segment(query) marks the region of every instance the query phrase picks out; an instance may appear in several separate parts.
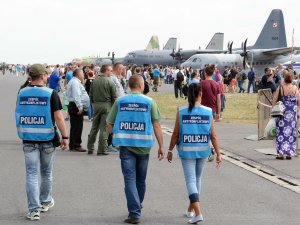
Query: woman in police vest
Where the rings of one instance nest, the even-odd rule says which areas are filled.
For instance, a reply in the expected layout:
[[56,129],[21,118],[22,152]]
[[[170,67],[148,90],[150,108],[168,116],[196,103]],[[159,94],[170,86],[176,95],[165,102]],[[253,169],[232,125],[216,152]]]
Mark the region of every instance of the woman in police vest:
[[181,159],[183,169],[190,202],[189,207],[185,213],[185,217],[192,218],[187,222],[191,224],[204,220],[201,212],[199,198],[201,190],[201,178],[204,166],[207,159],[211,153],[210,142],[211,141],[217,154],[216,164],[218,168],[220,165],[222,160],[216,134],[214,128],[214,122],[212,112],[210,108],[201,105],[201,86],[198,84],[190,84],[188,92],[188,98],[189,106],[185,106],[179,107],[176,117],[175,127],[173,133],[170,144],[167,158],[170,163],[173,156],[172,151],[175,145],[177,146],[178,153]]

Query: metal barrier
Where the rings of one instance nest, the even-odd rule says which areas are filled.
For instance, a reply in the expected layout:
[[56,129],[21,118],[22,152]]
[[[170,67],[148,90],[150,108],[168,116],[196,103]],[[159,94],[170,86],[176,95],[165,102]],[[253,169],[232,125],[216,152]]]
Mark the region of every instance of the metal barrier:
[[266,139],[264,136],[264,130],[270,118],[270,116],[271,108],[263,106],[266,105],[272,105],[273,98],[272,93],[270,89],[260,89],[258,92],[258,103],[261,103],[257,105],[258,111],[258,140]]

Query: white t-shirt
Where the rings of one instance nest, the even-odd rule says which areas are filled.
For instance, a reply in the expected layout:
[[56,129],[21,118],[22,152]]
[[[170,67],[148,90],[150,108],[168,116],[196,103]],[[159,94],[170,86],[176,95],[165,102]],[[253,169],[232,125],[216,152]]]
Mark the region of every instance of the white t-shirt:
[[131,70],[127,70],[126,75],[126,80],[128,81],[132,75],[132,74]]

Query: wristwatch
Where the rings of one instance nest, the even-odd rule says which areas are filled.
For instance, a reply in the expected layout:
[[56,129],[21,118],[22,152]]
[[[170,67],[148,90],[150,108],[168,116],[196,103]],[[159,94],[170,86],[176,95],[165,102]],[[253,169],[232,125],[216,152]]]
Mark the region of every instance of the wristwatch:
[[62,139],[69,139],[69,137],[66,137],[62,136]]

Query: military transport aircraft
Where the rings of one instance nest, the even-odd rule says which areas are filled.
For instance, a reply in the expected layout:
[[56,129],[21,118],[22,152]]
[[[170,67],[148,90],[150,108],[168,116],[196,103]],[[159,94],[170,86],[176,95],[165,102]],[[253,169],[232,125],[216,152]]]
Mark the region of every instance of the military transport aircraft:
[[[184,67],[190,66],[194,69],[201,69],[207,64],[216,64],[221,71],[226,66],[235,65],[233,66],[243,67],[244,69],[252,67],[254,68],[258,75],[263,73],[265,67],[276,67],[278,63],[281,63],[289,61],[291,57],[292,50],[299,50],[300,48],[294,47],[287,47],[284,20],[282,11],[279,9],[274,9],[269,16],[256,42],[253,46],[247,47],[247,39],[242,44],[242,48],[238,49],[229,49],[228,54],[197,54],[192,56],[185,62],[180,65]],[[299,55],[293,55],[293,61],[300,61]],[[232,47],[232,42],[229,47],[230,48]]]
[[[112,53],[108,52],[108,56],[106,57],[102,57],[96,56],[98,57],[93,56],[87,57],[77,58],[72,60],[72,63],[77,63],[81,65],[86,66],[93,64],[99,66],[103,66],[101,65],[107,64],[111,65],[118,62],[122,62],[124,58],[115,58],[115,54],[113,51]],[[159,50],[159,41],[157,36],[153,35],[150,39],[150,40],[146,47],[147,50]],[[175,38],[170,38],[164,48],[165,49],[171,49],[176,48],[177,43],[177,39]]]
[[[223,47],[224,33],[216,33],[211,40],[207,46],[205,50],[198,49],[194,50],[184,50],[180,49],[176,52],[176,46],[169,45],[169,42],[165,45],[163,50],[142,50],[132,51],[127,54],[124,59],[123,62],[124,65],[135,64],[139,66],[146,65],[156,64],[161,65],[178,65],[186,60],[190,57],[195,54],[214,53],[224,53]],[[172,37],[171,39],[168,41],[171,41]],[[175,42],[175,37],[174,40]]]

